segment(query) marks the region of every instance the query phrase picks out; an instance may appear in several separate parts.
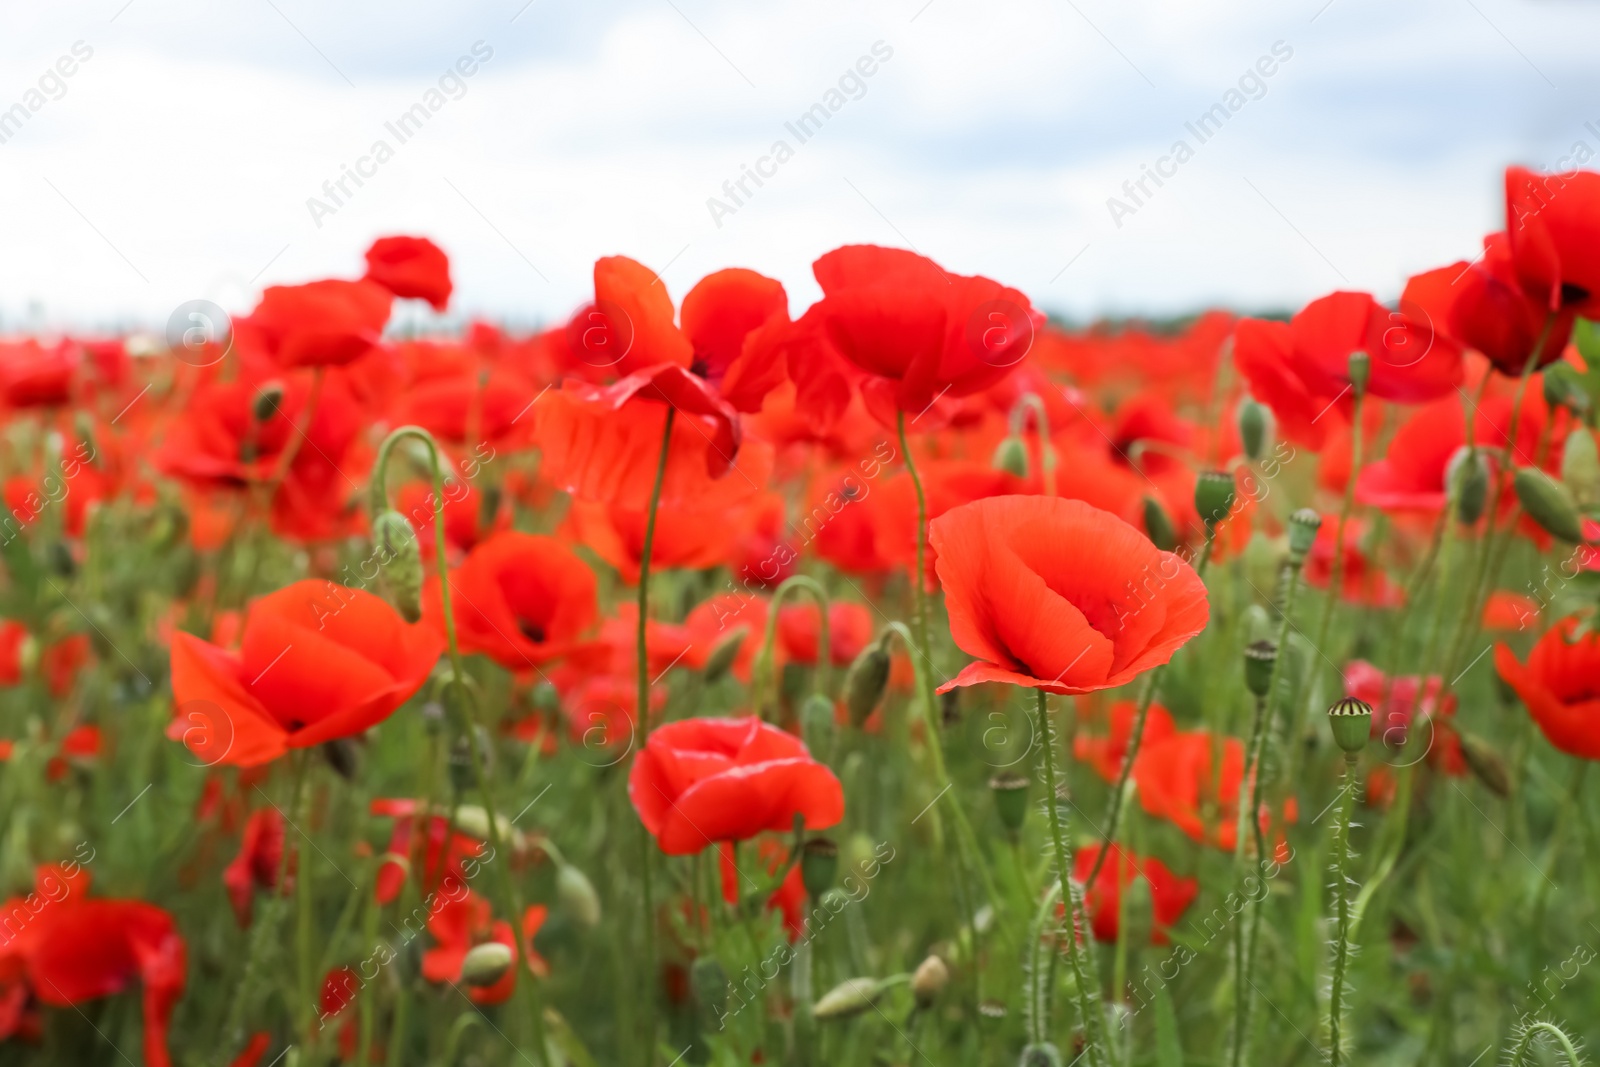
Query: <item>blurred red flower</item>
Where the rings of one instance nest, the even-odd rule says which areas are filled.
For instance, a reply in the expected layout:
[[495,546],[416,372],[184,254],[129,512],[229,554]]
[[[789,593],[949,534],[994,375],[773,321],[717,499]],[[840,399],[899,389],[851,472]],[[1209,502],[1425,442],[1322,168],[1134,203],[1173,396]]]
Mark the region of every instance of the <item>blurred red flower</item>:
[[[1178,921],[1198,894],[1199,886],[1197,879],[1176,877],[1159,859],[1151,857],[1142,858],[1114,844],[1111,860],[1101,866],[1093,884],[1085,888],[1084,903],[1095,939],[1112,943],[1118,939],[1121,895],[1138,878],[1145,879],[1149,889],[1153,919],[1150,934],[1151,944],[1168,944],[1167,930]],[[1073,879],[1081,884],[1088,875],[1101,851],[1101,845],[1095,844],[1079,850],[1074,858]],[[1064,914],[1064,907],[1058,904],[1058,914]]]
[[448,256],[428,238],[401,236],[378,238],[364,254],[368,265],[366,279],[378,283],[398,297],[424,299],[437,311],[444,311],[452,292]]
[[1555,623],[1537,642],[1524,665],[1504,642],[1495,646],[1495,664],[1500,677],[1517,693],[1546,739],[1556,748],[1575,757],[1600,760],[1600,634],[1590,628],[1579,634],[1579,619],[1570,616]]
[[299,285],[267,287],[252,314],[235,325],[257,336],[266,352],[282,367],[344,365],[367,355],[377,347],[391,311],[392,292],[373,281],[322,280]]

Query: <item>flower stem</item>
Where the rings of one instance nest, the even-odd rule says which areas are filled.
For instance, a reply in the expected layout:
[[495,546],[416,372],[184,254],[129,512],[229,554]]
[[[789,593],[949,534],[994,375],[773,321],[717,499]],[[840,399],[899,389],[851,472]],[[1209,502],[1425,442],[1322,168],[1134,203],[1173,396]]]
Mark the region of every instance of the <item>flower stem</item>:
[[1572,1039],[1558,1025],[1545,1021],[1535,1021],[1526,1027],[1512,1051],[1509,1060],[1509,1067],[1522,1067],[1526,1063],[1531,1062],[1529,1055],[1535,1039],[1542,1035],[1552,1038],[1561,1050],[1569,1067],[1581,1067],[1583,1061]]
[[1138,702],[1133,726],[1115,785],[1112,790],[1101,845],[1084,884],[1091,885],[1104,865],[1115,842],[1119,827],[1123,805],[1122,798],[1141,744],[1149,709],[1153,701],[1160,675],[1165,668],[1165,663],[1153,669],[1146,677],[1146,684]]
[[[1265,856],[1259,814],[1261,769],[1268,695],[1264,694],[1256,698],[1248,751],[1248,760],[1237,798],[1237,836],[1235,852],[1235,877],[1242,885],[1247,867],[1247,827],[1253,831],[1258,861]],[[1246,893],[1248,915],[1240,916],[1234,927],[1235,988],[1234,993],[1234,1028],[1231,1063],[1237,1067],[1245,1062],[1248,1039],[1248,1023],[1254,999],[1246,990],[1253,989],[1253,918],[1261,907],[1261,901],[1251,899]]]
[[1330,992],[1328,1024],[1329,1040],[1328,1054],[1331,1067],[1339,1067],[1345,1061],[1344,1006],[1347,968],[1351,949],[1350,879],[1348,875],[1351,821],[1357,784],[1356,777],[1357,754],[1346,753],[1332,868],[1336,927]]

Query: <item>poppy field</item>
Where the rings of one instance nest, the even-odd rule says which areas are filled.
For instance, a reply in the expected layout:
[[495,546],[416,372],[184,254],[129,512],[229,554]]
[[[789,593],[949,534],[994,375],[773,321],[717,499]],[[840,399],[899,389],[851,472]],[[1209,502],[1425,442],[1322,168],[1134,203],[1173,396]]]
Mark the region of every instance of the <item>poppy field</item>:
[[268,287],[224,330],[0,338],[4,515],[0,520],[0,1062],[186,1065],[1003,1065],[1578,1064],[1600,1033],[1598,798],[1585,777],[1600,753],[1600,448],[1600,172],[1541,173],[1506,170],[1504,228],[1406,283],[1396,302],[1339,290],[1277,317],[1212,310],[1178,322],[1063,325],[1003,281],[959,274],[914,251],[850,244],[815,259],[820,300],[799,308],[777,280],[738,266],[675,293],[652,267],[620,254],[596,261],[589,303],[545,330],[420,328],[453,297],[448,255],[426,237],[385,236],[369,248],[364,275]]

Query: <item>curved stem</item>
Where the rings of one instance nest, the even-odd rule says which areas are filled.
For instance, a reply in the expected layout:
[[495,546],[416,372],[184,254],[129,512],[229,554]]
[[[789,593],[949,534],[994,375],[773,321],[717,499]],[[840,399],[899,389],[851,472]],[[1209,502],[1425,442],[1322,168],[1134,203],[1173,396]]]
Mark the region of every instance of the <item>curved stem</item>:
[[1042,487],[1046,496],[1053,497],[1057,495],[1056,465],[1057,460],[1050,436],[1048,414],[1042,399],[1036,393],[1028,392],[1018,398],[1010,413],[1010,428],[1013,435],[1020,437],[1024,424],[1024,413],[1031,410],[1035,416],[1040,447],[1040,466]]
[[755,662],[755,678],[753,684],[753,713],[763,718],[768,698],[775,684],[773,663],[779,612],[782,603],[794,589],[802,589],[811,595],[818,608],[820,621],[818,635],[817,670],[821,678],[826,679],[831,667],[829,597],[823,586],[814,579],[804,575],[794,575],[782,582],[774,592],[768,604],[768,611],[762,643]]
[[1509,1063],[1510,1067],[1520,1067],[1528,1061],[1527,1057],[1535,1039],[1541,1035],[1548,1036],[1554,1040],[1563,1053],[1569,1067],[1581,1067],[1583,1062],[1573,1041],[1561,1028],[1552,1023],[1544,1021],[1535,1021],[1527,1026],[1511,1053]]

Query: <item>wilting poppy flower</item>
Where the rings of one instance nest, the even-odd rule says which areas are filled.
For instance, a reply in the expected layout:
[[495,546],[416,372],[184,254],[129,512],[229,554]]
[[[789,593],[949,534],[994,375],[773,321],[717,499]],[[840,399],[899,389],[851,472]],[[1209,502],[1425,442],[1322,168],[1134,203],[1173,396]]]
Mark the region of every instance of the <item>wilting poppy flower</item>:
[[[1141,747],[1131,772],[1142,809],[1151,816],[1166,819],[1192,839],[1231,852],[1237,843],[1238,794],[1244,774],[1244,743],[1233,737],[1218,738],[1204,730],[1177,732],[1161,741]],[[1264,804],[1258,816],[1265,832],[1275,820]],[[1285,804],[1285,820],[1294,821],[1298,808],[1292,796]]]
[[427,300],[438,312],[445,309],[452,291],[448,257],[437,245],[425,238],[401,236],[394,236],[377,239],[365,254],[368,267],[366,278],[381,285],[397,297]]
[[[1117,701],[1111,707],[1109,717],[1109,733],[1105,736],[1093,736],[1079,732],[1073,738],[1073,752],[1076,759],[1086,762],[1108,783],[1118,780],[1137,716],[1137,704],[1131,701]],[[1148,709],[1142,739],[1142,745],[1154,744],[1175,733],[1177,729],[1170,712],[1159,703],[1152,703]]]
[[390,314],[393,296],[389,290],[373,281],[322,280],[299,285],[268,287],[249,318],[240,323],[260,338],[264,348],[281,367],[343,365],[369,354],[379,343]]
[[[483,653],[510,670],[528,669],[566,654],[583,634],[592,628],[598,618],[596,580],[592,571],[570,548],[551,537],[503,530],[477,546],[451,575],[451,600],[462,651]],[[429,617],[442,620],[438,590],[430,583],[426,600]]]
[[240,927],[250,926],[253,907],[253,896],[257,887],[271,889],[277,885],[282,867],[285,842],[285,830],[282,816],[276,808],[270,806],[253,812],[245,826],[239,852],[223,872],[223,881]]
[[[1176,877],[1160,860],[1150,857],[1139,857],[1114,844],[1112,858],[1101,866],[1093,884],[1085,888],[1084,903],[1095,939],[1112,943],[1118,939],[1121,896],[1138,877],[1144,879],[1148,886],[1153,916],[1150,933],[1151,944],[1167,944],[1167,930],[1178,921],[1198,894],[1199,887],[1197,879]],[[1074,859],[1073,879],[1081,884],[1088,875],[1100,853],[1101,846],[1097,844],[1079,850]]]
[[357,734],[382,721],[422,686],[443,648],[443,636],[427,622],[407,626],[392,606],[374,595],[323,581],[303,580],[256,600],[248,608],[239,653],[227,651],[184,632],[173,636],[171,659],[175,717],[166,734],[185,743],[204,762],[249,766],[273,760],[291,748],[306,747]]
[[629,796],[644,825],[666,855],[695,854],[714,842],[744,840],[764,831],[790,831],[798,814],[807,829],[820,830],[835,825],[844,815],[844,799],[840,783],[828,767],[814,760],[799,739],[752,716],[726,719],[706,718],[678,720],[656,729],[636,756],[629,774]]
[[1524,665],[1504,642],[1496,645],[1495,664],[1500,677],[1517,693],[1547,740],[1560,751],[1585,759],[1600,759],[1600,634],[1591,629],[1579,636],[1577,617],[1568,617],[1557,622],[1538,641]]
[[[800,865],[796,863],[790,866],[783,880],[768,899],[767,910],[780,910],[791,942],[798,940],[805,932],[805,911],[806,893]],[[732,842],[722,842],[719,849],[719,872],[723,899],[730,907],[737,906],[744,893],[750,887],[751,877],[739,869],[736,858],[736,845]],[[768,876],[775,875],[789,860],[788,850],[783,844],[770,838],[761,838],[757,844],[757,861]]]
[[1176,555],[1157,549],[1141,532],[1114,516],[1078,501],[1054,498],[1010,496],[989,498],[952,509],[930,525],[929,540],[937,555],[936,567],[946,595],[952,635],[958,647],[978,658],[940,690],[986,682],[1005,682],[1060,693],[1082,693],[1123,685],[1147,669],[1166,662],[1176,650],[1206,627],[1209,611],[1205,587],[1193,570]]
[[[833,666],[848,666],[873,638],[875,626],[872,610],[864,604],[851,601],[832,601],[829,606],[829,659]],[[788,660],[808,666],[816,666],[820,651],[820,612],[813,602],[784,607],[779,613],[778,634]]]
[[1507,235],[1511,259],[1521,284],[1551,312],[1568,309],[1591,319],[1600,313],[1600,174],[1585,170],[1556,175],[1542,175],[1514,165],[1506,170]]

